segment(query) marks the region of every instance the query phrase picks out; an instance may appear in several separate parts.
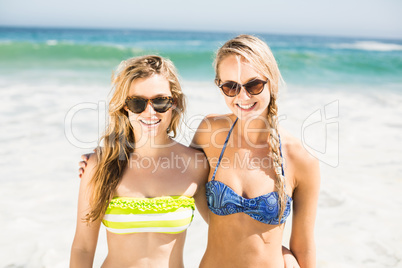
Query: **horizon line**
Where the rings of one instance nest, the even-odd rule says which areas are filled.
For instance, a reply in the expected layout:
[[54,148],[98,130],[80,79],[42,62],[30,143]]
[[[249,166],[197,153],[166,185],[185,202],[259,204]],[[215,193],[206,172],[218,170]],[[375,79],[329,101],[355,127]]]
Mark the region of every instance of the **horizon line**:
[[[0,24],[0,28],[23,29],[38,29],[61,30],[96,30],[100,31],[104,30],[127,31],[141,31],[168,32],[197,33],[230,34],[236,34],[245,33],[246,31],[238,31],[220,30],[186,29],[159,28],[142,28],[108,27],[95,27],[85,26],[81,27],[75,26],[54,26],[32,25],[27,26],[25,25],[12,25]],[[316,33],[280,33],[268,32],[252,31],[248,31],[247,30],[248,34],[263,35],[292,36],[315,37],[324,37],[352,39],[352,38],[388,40],[402,41],[402,38],[392,37],[388,36],[388,37],[363,36],[341,35],[318,34]]]

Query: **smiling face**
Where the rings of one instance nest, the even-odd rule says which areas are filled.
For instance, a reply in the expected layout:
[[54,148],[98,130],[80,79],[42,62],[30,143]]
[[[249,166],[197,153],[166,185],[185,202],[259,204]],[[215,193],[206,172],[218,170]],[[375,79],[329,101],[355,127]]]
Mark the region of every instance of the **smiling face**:
[[[229,97],[223,94],[226,103],[232,112],[241,120],[256,118],[260,116],[266,118],[268,113],[268,106],[270,102],[269,81],[268,81],[261,93],[257,95],[251,95],[242,87],[238,95],[234,97]],[[220,84],[230,81],[236,82],[240,84],[244,84],[255,79],[259,79],[265,81],[268,79],[259,73],[252,67],[250,63],[240,56],[233,54],[224,58],[219,65],[219,74]]]
[[[126,106],[125,109],[129,115],[129,119],[134,131],[134,135],[140,139],[144,139],[145,137],[166,138],[167,136],[167,130],[172,119],[172,111],[173,107],[164,113],[159,113],[154,110],[150,102],[149,101],[144,111],[140,113],[132,113]],[[155,74],[146,78],[136,78],[131,84],[128,95],[130,97],[138,97],[146,99],[152,99],[158,97],[163,97],[172,96],[169,82],[163,75]]]

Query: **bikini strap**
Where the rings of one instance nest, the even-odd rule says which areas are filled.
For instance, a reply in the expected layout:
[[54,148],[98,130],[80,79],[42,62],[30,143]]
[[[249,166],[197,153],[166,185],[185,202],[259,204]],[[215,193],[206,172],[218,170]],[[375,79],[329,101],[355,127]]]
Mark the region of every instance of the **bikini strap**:
[[231,128],[229,131],[224,144],[219,158],[212,177],[212,180],[216,179],[215,178],[216,173],[221,161],[225,150],[229,139],[235,125],[238,119],[237,117]]
[[280,136],[278,133],[279,142],[280,148],[279,146],[280,151],[280,155],[282,159],[281,167],[282,171],[282,176],[285,176],[284,172],[283,161],[284,163],[283,159],[281,145],[281,141]]

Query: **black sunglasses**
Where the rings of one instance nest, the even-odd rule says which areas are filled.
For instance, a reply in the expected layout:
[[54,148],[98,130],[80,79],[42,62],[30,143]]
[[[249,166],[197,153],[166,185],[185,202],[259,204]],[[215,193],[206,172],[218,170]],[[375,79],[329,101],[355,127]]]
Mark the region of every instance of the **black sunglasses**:
[[142,113],[146,108],[148,104],[148,102],[150,102],[154,110],[159,113],[164,113],[170,109],[173,105],[174,101],[172,97],[169,96],[165,97],[158,97],[151,99],[147,99],[139,97],[128,97],[125,102],[126,105],[129,110],[134,113]]
[[229,81],[219,85],[220,80],[216,80],[216,82],[218,86],[226,96],[230,97],[234,97],[238,95],[239,94],[242,87],[244,87],[247,92],[252,95],[257,95],[259,94],[263,91],[265,84],[270,80],[268,79],[265,81],[259,79],[255,79],[243,84],[243,85],[233,81]]

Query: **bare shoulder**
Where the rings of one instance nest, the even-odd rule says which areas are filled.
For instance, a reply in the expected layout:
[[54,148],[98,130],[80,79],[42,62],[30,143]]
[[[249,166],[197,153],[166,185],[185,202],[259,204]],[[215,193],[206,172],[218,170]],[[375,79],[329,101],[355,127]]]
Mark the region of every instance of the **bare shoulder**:
[[212,114],[206,116],[203,121],[203,125],[204,127],[209,124],[211,126],[212,130],[219,128],[225,128],[229,127],[235,122],[236,118],[237,117],[233,114],[226,114],[220,115],[216,114]]
[[292,170],[294,170],[295,177],[295,181],[296,185],[309,180],[316,180],[317,176],[316,174],[319,172],[319,162],[317,158],[305,149],[305,148],[299,139],[298,139],[285,130],[284,128],[280,127],[279,131],[281,139],[282,147],[286,156],[287,165],[291,165]]
[[233,114],[229,114],[221,115],[212,114],[205,117],[201,122],[195,134],[192,142],[191,147],[198,149],[203,149],[208,146],[211,140],[211,135],[216,132],[216,130],[229,128],[234,122],[236,118]]
[[186,158],[190,158],[192,159],[198,155],[199,154],[205,155],[203,153],[193,148],[189,147],[177,142],[175,142],[175,144],[172,149],[172,150],[175,154]]
[[209,167],[207,159],[204,153],[200,151],[190,147],[188,147],[179,143],[176,143],[173,149],[176,155],[180,158],[183,163],[187,163],[185,165],[186,169],[182,173],[187,174],[191,177],[197,179],[201,183],[205,183],[209,172]]
[[288,158],[288,161],[292,161],[292,164],[297,166],[298,168],[302,168],[318,162],[317,158],[308,152],[302,144],[301,141],[292,135],[283,128],[279,128],[279,131],[283,150],[285,151]]

